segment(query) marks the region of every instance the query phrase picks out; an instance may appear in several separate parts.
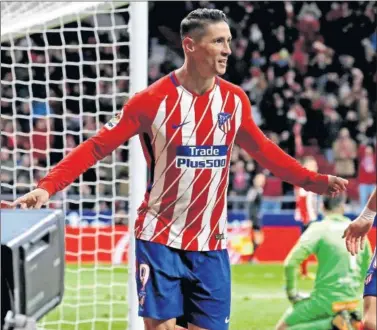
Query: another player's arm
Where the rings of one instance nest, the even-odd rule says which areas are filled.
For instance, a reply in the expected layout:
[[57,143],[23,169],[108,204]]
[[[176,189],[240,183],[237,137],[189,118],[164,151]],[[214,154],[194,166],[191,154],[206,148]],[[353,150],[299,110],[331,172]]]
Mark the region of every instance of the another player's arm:
[[241,127],[237,136],[236,142],[245,150],[262,166],[271,171],[274,175],[291,184],[302,187],[306,190],[321,194],[329,193],[327,194],[337,193],[341,191],[345,191],[348,181],[337,177],[319,174],[309,170],[304,167],[297,161],[286,153],[279,147],[269,139],[262,132],[252,119],[250,101],[245,93],[241,91],[242,112],[243,110]]
[[372,228],[374,219],[375,219],[377,206],[376,198],[376,188],[375,188],[368,201],[364,208],[360,214],[348,227],[345,231],[343,237],[345,237],[346,241],[347,250],[353,255],[358,254],[359,248],[363,249],[368,232]]
[[40,208],[53,195],[57,192],[63,189],[73,182],[83,173],[97,162],[105,157],[126,141],[139,132],[143,118],[140,112],[140,95],[136,95],[126,103],[123,107],[119,121],[113,120],[113,122],[107,124],[94,136],[90,138],[78,146],[59,162],[38,184],[37,189],[19,198],[12,203],[13,207],[20,204],[22,208]]
[[296,280],[297,269],[302,262],[308,258],[311,254],[315,253],[321,236],[321,228],[318,223],[313,223],[304,233],[285,259],[284,264],[285,275],[286,283],[286,288],[288,297],[292,300],[297,296],[297,278]]

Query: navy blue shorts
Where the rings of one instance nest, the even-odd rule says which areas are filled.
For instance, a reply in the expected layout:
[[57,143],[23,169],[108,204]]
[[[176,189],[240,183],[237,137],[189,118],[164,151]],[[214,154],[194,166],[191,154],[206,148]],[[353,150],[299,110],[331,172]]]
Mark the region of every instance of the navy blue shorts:
[[365,281],[364,292],[364,297],[367,296],[373,296],[377,297],[377,265],[376,252],[376,248],[369,268],[367,274]]
[[203,328],[221,330],[227,330],[229,326],[231,295],[230,261],[227,250],[207,251],[185,251],[171,248],[161,244],[136,239],[136,276],[139,301],[139,316],[162,320],[177,318],[177,323],[182,326],[190,323]]

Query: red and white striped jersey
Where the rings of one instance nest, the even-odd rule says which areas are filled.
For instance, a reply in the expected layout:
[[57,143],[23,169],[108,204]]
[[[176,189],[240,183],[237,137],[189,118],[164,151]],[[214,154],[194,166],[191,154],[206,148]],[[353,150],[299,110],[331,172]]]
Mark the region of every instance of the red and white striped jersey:
[[295,187],[296,208],[295,209],[295,220],[303,222],[305,224],[307,224],[318,219],[318,195],[310,191],[306,191],[306,190],[300,187]]
[[238,130],[241,124],[243,106],[238,92],[224,86],[225,82],[218,80],[212,89],[203,95],[199,96],[189,92],[179,85],[173,74],[153,87],[160,93],[159,97],[153,100],[155,114],[147,136],[142,139],[143,148],[150,168],[153,173],[144,202],[140,209],[135,229],[137,238],[155,241],[176,248],[194,250],[212,250],[226,247],[226,226],[227,212],[226,197],[227,191],[230,153]]
[[75,149],[64,159],[39,183],[39,187],[45,189],[52,194],[66,186],[97,161],[107,155],[134,135],[139,135],[150,172],[150,179],[143,202],[139,209],[135,227],[136,238],[152,241],[182,250],[214,250],[226,248],[227,225],[227,193],[230,155],[234,143],[238,144],[263,166],[290,183],[303,186],[307,189],[322,193],[326,191],[328,183],[327,176],[308,171],[266,137],[255,124],[252,118],[249,99],[242,89],[220,78],[216,78],[216,82],[211,90],[202,95],[197,95],[185,89],[177,80],[175,74],[171,73],[134,96],[125,104],[121,113],[106,124],[97,135],[89,139]]

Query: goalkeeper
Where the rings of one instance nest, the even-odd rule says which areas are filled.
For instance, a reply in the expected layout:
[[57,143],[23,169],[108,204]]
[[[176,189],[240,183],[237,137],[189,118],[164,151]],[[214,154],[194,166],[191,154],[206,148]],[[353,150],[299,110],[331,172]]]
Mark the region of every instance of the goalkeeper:
[[[347,311],[354,312],[357,308],[361,286],[368,267],[371,254],[371,249],[369,244],[358,256],[354,257],[349,255],[342,239],[342,234],[352,220],[343,216],[344,210],[345,197],[341,195],[335,198],[325,197],[323,203],[323,209],[325,217],[323,221],[313,223],[303,235],[285,260],[286,287],[288,298],[293,305],[283,316],[277,326],[276,330],[299,330],[312,329],[321,330],[338,329],[345,330],[352,329],[350,315]],[[318,260],[318,267],[314,289],[310,296],[306,297],[302,294],[298,293],[296,285],[296,271],[299,266],[310,254],[315,254]]]

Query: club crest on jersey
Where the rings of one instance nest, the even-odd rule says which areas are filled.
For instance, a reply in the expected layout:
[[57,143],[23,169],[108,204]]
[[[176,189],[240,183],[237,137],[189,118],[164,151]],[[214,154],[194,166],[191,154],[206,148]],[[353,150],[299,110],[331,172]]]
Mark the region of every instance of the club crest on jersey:
[[122,116],[122,112],[120,112],[117,114],[105,124],[105,127],[109,130],[113,129],[120,121],[120,120]]
[[228,133],[231,127],[231,123],[230,119],[232,114],[221,112],[218,114],[218,123],[219,129],[225,133]]

